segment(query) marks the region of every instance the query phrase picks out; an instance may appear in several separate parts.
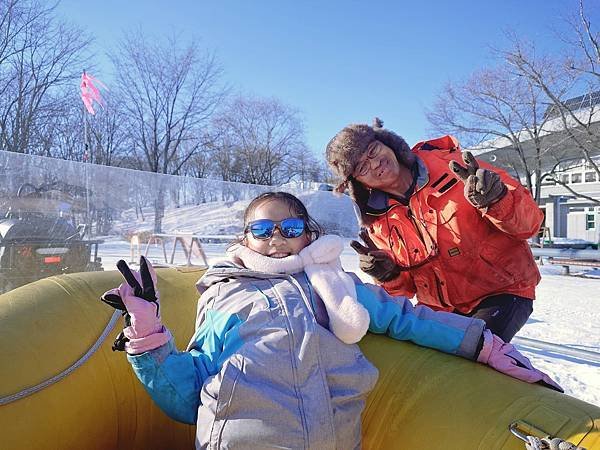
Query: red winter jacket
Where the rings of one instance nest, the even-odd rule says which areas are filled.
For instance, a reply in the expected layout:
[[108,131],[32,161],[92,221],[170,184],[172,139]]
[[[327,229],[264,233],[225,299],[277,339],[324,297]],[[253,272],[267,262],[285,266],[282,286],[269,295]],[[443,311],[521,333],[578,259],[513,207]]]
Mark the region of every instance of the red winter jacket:
[[416,296],[418,302],[439,310],[468,313],[485,298],[494,294],[509,293],[533,299],[540,276],[526,239],[536,235],[544,216],[528,191],[517,181],[502,170],[482,162],[480,166],[497,172],[508,188],[507,195],[485,210],[477,209],[468,202],[463,193],[464,185],[449,168],[449,162],[455,160],[464,165],[458,142],[450,135],[441,138],[419,143],[412,150],[428,171],[428,179],[410,198],[408,207],[392,199],[387,199],[387,206],[370,226],[369,234],[377,247],[388,251],[405,270],[398,277],[383,284],[384,288],[393,295]]

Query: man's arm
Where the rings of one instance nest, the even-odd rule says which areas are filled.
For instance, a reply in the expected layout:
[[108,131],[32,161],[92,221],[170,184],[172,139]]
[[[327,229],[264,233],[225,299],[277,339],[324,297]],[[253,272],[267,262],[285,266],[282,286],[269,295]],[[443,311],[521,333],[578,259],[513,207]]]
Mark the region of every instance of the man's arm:
[[449,163],[449,167],[464,185],[464,195],[467,201],[481,213],[489,222],[500,230],[518,239],[526,239],[535,235],[538,231],[543,219],[543,214],[527,190],[515,179],[508,175],[505,171],[486,163],[477,161],[470,152],[465,151],[462,155],[462,165],[457,159],[457,155]]
[[485,163],[479,163],[482,167],[496,172],[507,187],[507,192],[505,196],[497,202],[481,210],[483,217],[499,229],[504,232],[518,239],[527,239],[537,234],[544,219],[543,213],[534,200],[530,192],[515,179],[502,170]]

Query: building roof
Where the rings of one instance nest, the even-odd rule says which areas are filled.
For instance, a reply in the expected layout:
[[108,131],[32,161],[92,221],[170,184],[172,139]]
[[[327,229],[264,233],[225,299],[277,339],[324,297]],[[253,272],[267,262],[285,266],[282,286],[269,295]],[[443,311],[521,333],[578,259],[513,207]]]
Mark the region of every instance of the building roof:
[[[571,98],[565,101],[564,104],[567,109],[571,111],[576,111],[590,108],[600,103],[600,91],[594,91],[594,92]],[[553,104],[548,107],[544,113],[544,118],[551,117],[559,117],[559,108]]]

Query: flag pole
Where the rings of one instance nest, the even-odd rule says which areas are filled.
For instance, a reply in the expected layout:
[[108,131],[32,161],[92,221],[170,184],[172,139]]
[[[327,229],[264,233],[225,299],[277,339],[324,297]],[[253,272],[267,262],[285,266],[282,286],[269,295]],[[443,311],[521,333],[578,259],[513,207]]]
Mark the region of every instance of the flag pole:
[[92,223],[90,207],[89,190],[89,170],[88,165],[91,160],[91,153],[89,124],[86,112],[92,115],[96,114],[93,107],[94,102],[98,103],[103,108],[103,102],[99,90],[94,84],[95,81],[100,86],[106,88],[102,83],[86,73],[85,68],[82,73],[80,88],[81,88],[81,96],[84,106],[84,171],[86,191],[86,207],[87,223],[90,236],[91,236],[91,227]]
[[[91,217],[90,210],[89,187],[89,176],[88,165],[90,157],[89,148],[89,133],[88,116],[86,108],[84,104],[83,108],[84,122],[84,174],[85,180],[86,202],[86,230],[83,237],[85,236],[85,233],[89,233],[90,238],[91,236]],[[87,71],[83,70],[83,75],[84,77]]]

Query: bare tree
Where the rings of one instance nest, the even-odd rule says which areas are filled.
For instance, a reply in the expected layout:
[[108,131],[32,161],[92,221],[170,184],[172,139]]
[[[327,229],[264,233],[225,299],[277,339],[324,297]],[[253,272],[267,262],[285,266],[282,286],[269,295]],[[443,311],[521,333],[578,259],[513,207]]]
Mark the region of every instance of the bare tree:
[[191,176],[197,178],[208,178],[212,174],[215,164],[212,152],[208,149],[203,151],[199,152],[191,158],[185,169],[184,175]]
[[[555,129],[556,132],[562,132],[570,138],[570,142],[580,150],[581,158],[586,160],[600,177],[600,169],[592,157],[600,144],[600,136],[597,124],[599,117],[598,105],[594,104],[592,94],[598,90],[599,84],[594,89],[590,84],[588,94],[580,97],[581,102],[577,105],[573,104],[572,99],[568,102],[564,95],[554,89],[551,82],[540,69],[536,61],[530,58],[519,42],[513,50],[506,52],[507,60],[521,73],[537,86],[542,89],[552,103],[549,113],[559,119],[561,123],[560,129]],[[575,80],[571,84],[583,85],[584,84]],[[554,180],[562,184],[559,179]]]
[[300,152],[296,155],[296,160],[291,162],[294,165],[296,174],[295,178],[303,185],[308,182],[324,182],[328,181],[329,175],[327,164],[323,159],[318,159],[307,147],[305,150]]
[[45,156],[68,160],[79,161],[84,161],[84,141],[83,132],[84,128],[81,101],[74,91],[71,95],[67,95],[59,104],[55,104],[53,108],[55,112],[51,120],[46,123],[44,127],[38,127],[33,138],[38,144],[34,146],[37,154]]
[[[550,117],[545,113],[549,104],[544,92],[527,78],[513,72],[510,65],[501,64],[493,68],[478,71],[463,83],[448,83],[438,97],[433,108],[427,112],[428,119],[436,131],[457,135],[466,146],[476,146],[485,142],[488,147],[504,148],[508,147],[508,151],[500,153],[500,164],[510,167],[517,175],[525,179],[528,188],[539,203],[544,161],[560,150],[555,141],[547,139],[545,127]],[[548,63],[543,69],[550,72],[553,66]],[[533,153],[527,148],[533,147]]]
[[[214,168],[216,176],[224,181],[240,182],[245,177],[241,156],[237,150],[237,145],[233,143],[231,137],[224,133],[219,133],[219,137],[211,148],[211,153],[214,159]],[[225,128],[226,123],[222,122],[216,126],[218,130],[220,126]]]
[[89,45],[90,41],[81,30],[58,19],[53,6],[49,7],[35,0],[0,0],[0,149],[23,153],[40,153],[44,151],[34,147],[39,143],[31,139],[38,130],[45,127],[53,118],[65,93],[64,89],[72,87],[86,61],[85,52]]
[[579,0],[579,7],[577,13],[567,20],[571,27],[574,37],[565,39],[566,41],[574,51],[571,61],[569,61],[568,68],[573,71],[580,74],[588,75],[597,81],[600,77],[600,34],[593,25],[586,11],[584,1]]
[[38,17],[46,13],[45,9],[39,8],[40,4],[22,0],[0,0],[0,98],[4,95],[14,77],[14,73],[8,69],[12,58],[16,55],[24,51],[27,45],[27,40],[22,37],[27,31],[27,30]]
[[[573,33],[562,37],[567,44],[567,51],[550,55],[539,54],[534,43],[527,43],[513,33],[508,35],[511,45],[509,49],[494,52],[499,64],[496,68],[483,70],[475,74],[465,83],[449,83],[439,96],[435,106],[427,114],[435,130],[456,134],[472,146],[486,141],[486,145],[497,145],[508,150],[498,154],[498,162],[510,168],[526,181],[527,186],[539,203],[541,182],[549,178],[580,197],[573,187],[564,183],[556,174],[566,159],[573,159],[573,148],[579,152],[578,158],[583,159],[600,175],[598,164],[593,158],[600,146],[599,106],[595,100],[600,88],[600,59],[599,36],[585,12],[583,0],[580,0],[578,14],[569,21]],[[597,200],[586,197],[597,204]]]
[[[182,49],[173,37],[165,44],[149,42],[140,32],[124,36],[117,52],[112,57],[117,75],[118,91],[128,117],[128,125],[135,159],[139,169],[166,174],[180,174],[184,166],[190,159],[211,142],[210,119],[227,92],[220,83],[221,70],[213,54],[203,52],[194,41]],[[160,231],[164,206],[164,199],[162,189],[156,201],[155,210],[155,230]]]
[[[536,50],[534,45],[525,43],[517,38],[513,38],[513,47],[503,53],[504,58],[512,66],[514,71],[527,78],[545,93],[552,105],[549,112],[560,121],[561,126],[559,131],[567,136],[571,145],[578,149],[580,155],[600,178],[600,168],[593,156],[597,154],[600,146],[600,108],[596,98],[600,93],[600,37],[586,13],[583,0],[579,0],[578,14],[568,19],[573,34],[563,37],[568,46],[566,52],[557,56],[554,60],[555,66],[560,68],[565,87],[585,93],[578,97],[567,99],[562,90],[557,88],[555,81],[540,65],[540,58],[535,58]],[[598,200],[582,195],[555,175],[560,166],[559,160],[547,175],[555,182],[563,186],[573,194],[587,199],[600,205]]]
[[116,69],[119,94],[129,118],[130,134],[134,140],[136,155],[139,161],[139,169],[166,174],[178,174],[185,163],[211,140],[209,131],[210,120],[216,108],[224,98],[225,90],[220,84],[221,70],[213,54],[203,53],[195,41],[181,49],[173,37],[164,45],[150,42],[140,33],[126,35],[121,42],[118,52],[111,57]]
[[216,158],[219,171],[224,180],[256,184],[275,185],[290,181],[298,172],[296,165],[299,155],[306,152],[306,148],[303,124],[297,111],[274,99],[262,99],[239,96],[229,103],[217,120],[219,135]]

